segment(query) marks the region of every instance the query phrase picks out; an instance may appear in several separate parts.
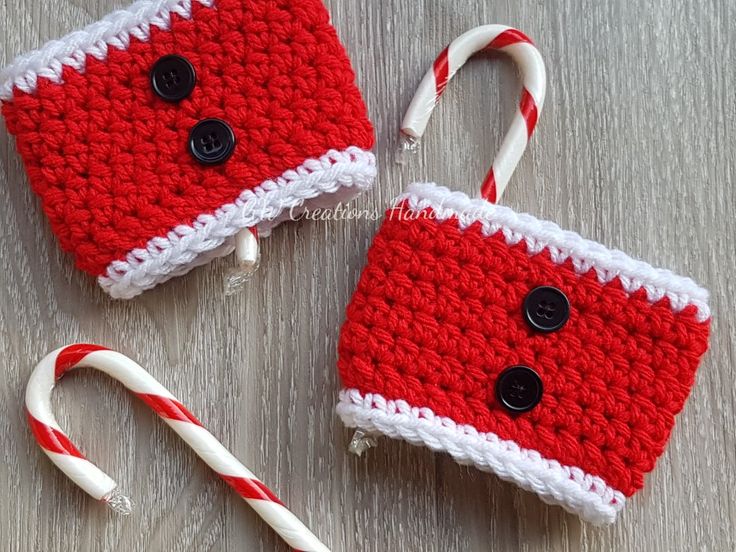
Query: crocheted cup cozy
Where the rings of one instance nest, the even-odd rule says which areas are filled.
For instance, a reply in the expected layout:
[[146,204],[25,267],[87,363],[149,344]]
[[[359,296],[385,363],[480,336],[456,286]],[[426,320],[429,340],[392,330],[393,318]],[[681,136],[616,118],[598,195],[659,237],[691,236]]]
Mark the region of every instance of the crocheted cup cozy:
[[[346,425],[450,453],[458,462],[493,472],[594,523],[613,522],[628,497],[636,492],[662,452],[692,386],[698,365],[707,348],[710,320],[707,292],[690,280],[615,252],[546,221],[430,184],[414,184],[391,208],[368,254],[368,262],[349,307],[339,343],[339,369],[344,386],[337,411]],[[525,315],[527,300],[541,285],[565,295],[566,321],[541,331],[529,322],[528,315],[545,323],[549,305]],[[522,366],[536,375],[507,386],[501,377],[509,367]],[[531,399],[528,410],[514,410],[516,400]]]
[[[0,76],[2,110],[35,190],[63,249],[72,253],[79,268],[97,277],[101,286],[115,297],[128,298],[233,250],[233,236],[243,229],[255,227],[266,236],[272,227],[315,201],[323,208],[344,201],[369,187],[375,177],[374,134],[351,65],[320,0],[140,0],[125,10],[116,12],[97,23],[16,59]],[[215,127],[194,127],[215,118]]]

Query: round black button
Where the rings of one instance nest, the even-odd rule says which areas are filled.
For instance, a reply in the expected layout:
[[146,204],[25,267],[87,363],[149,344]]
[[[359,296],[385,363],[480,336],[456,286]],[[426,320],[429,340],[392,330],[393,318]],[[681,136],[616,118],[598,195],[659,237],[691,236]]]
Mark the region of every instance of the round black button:
[[235,145],[235,136],[231,127],[225,122],[219,119],[205,119],[196,124],[190,132],[189,141],[189,149],[194,158],[202,164],[219,164],[224,162],[232,155]]
[[150,74],[151,84],[155,93],[164,100],[171,102],[178,102],[190,95],[196,83],[196,76],[195,71],[191,63],[184,57],[177,55],[167,55],[159,59],[154,65]]
[[570,305],[566,296],[559,289],[548,286],[542,286],[534,289],[528,294],[524,301],[523,310],[524,317],[529,325],[534,329],[541,332],[553,332],[562,328],[569,319],[570,309]]
[[506,369],[498,376],[495,389],[497,400],[508,410],[515,413],[520,413],[528,411],[535,407],[541,401],[543,390],[542,381],[538,374],[530,368],[525,366],[514,366]]

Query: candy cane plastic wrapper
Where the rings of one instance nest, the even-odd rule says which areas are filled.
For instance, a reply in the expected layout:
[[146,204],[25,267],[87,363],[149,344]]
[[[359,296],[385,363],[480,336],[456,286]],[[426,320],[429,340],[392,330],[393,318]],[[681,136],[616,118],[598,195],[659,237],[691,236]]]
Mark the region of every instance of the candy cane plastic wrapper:
[[481,196],[493,203],[499,201],[526,147],[542,109],[546,90],[546,73],[542,56],[527,36],[517,29],[501,25],[486,25],[472,29],[456,39],[441,53],[423,79],[407,111],[402,124],[402,152],[415,152],[435,106],[444,92],[449,81],[473,54],[487,50],[498,50],[509,55],[520,69],[523,86],[521,100],[509,130],[481,188]]
[[51,410],[51,394],[57,380],[70,370],[83,366],[97,369],[118,380],[147,404],[229,485],[291,546],[300,551],[330,552],[328,548],[318,540],[302,522],[284,506],[278,498],[222,445],[177,399],[139,365],[124,355],[96,345],[78,344],[61,348],[47,355],[35,368],[27,385],[26,402],[28,420],[36,440],[52,462],[93,498],[104,501],[113,509],[124,514],[130,513],[131,501],[117,491],[117,483],[82,455],[60,428]]
[[234,295],[244,290],[247,283],[253,276],[259,267],[261,258],[258,232],[257,227],[252,227],[241,231],[235,235],[234,239],[235,255],[237,264],[227,272],[225,279],[225,295]]

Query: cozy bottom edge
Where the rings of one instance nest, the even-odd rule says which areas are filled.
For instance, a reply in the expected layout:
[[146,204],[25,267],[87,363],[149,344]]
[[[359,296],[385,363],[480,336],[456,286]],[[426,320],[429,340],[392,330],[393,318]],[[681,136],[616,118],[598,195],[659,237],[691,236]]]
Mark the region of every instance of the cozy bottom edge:
[[372,153],[356,147],[350,147],[341,151],[331,150],[318,159],[309,159],[298,167],[286,171],[278,178],[264,182],[256,188],[243,191],[233,203],[225,204],[211,214],[200,215],[191,225],[179,225],[166,235],[152,238],[145,247],[130,251],[124,260],[113,261],[107,268],[106,273],[98,277],[98,284],[114,298],[129,299],[170,279],[232,252],[234,248],[234,236],[243,229],[257,227],[261,236],[267,236],[274,227],[309,208],[328,208],[350,200],[371,187],[376,175],[376,160]]
[[389,437],[450,454],[458,463],[477,467],[536,494],[546,503],[560,506],[584,520],[596,524],[612,524],[625,504],[625,496],[605,483],[600,477],[593,476],[576,467],[565,466],[555,461],[544,458],[539,452],[519,447],[515,442],[501,439],[493,433],[480,433],[471,426],[458,424],[448,418],[435,415],[430,409],[415,407],[402,400],[388,400],[377,394],[363,394],[355,389],[343,389],[340,394],[337,412],[345,425],[369,432],[376,432]]

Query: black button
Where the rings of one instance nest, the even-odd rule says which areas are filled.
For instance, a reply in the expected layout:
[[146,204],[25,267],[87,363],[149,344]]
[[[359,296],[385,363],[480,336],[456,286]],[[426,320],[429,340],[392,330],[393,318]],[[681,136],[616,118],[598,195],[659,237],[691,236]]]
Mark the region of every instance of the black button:
[[232,155],[235,145],[235,136],[231,127],[225,122],[219,119],[205,119],[196,124],[191,131],[189,138],[189,149],[191,154],[202,164],[219,164],[224,162]]
[[569,301],[562,291],[556,288],[548,286],[542,286],[534,289],[528,294],[524,302],[523,309],[524,317],[529,325],[534,329],[541,332],[553,332],[562,328],[569,319],[570,309]]
[[514,366],[506,369],[498,376],[495,389],[497,400],[508,410],[515,413],[520,413],[528,411],[535,407],[541,401],[543,390],[542,381],[538,374],[530,368],[525,366]]
[[155,93],[164,100],[171,102],[178,102],[190,95],[196,83],[196,76],[195,71],[191,63],[184,57],[177,55],[168,55],[159,59],[154,65],[150,74],[151,84]]

